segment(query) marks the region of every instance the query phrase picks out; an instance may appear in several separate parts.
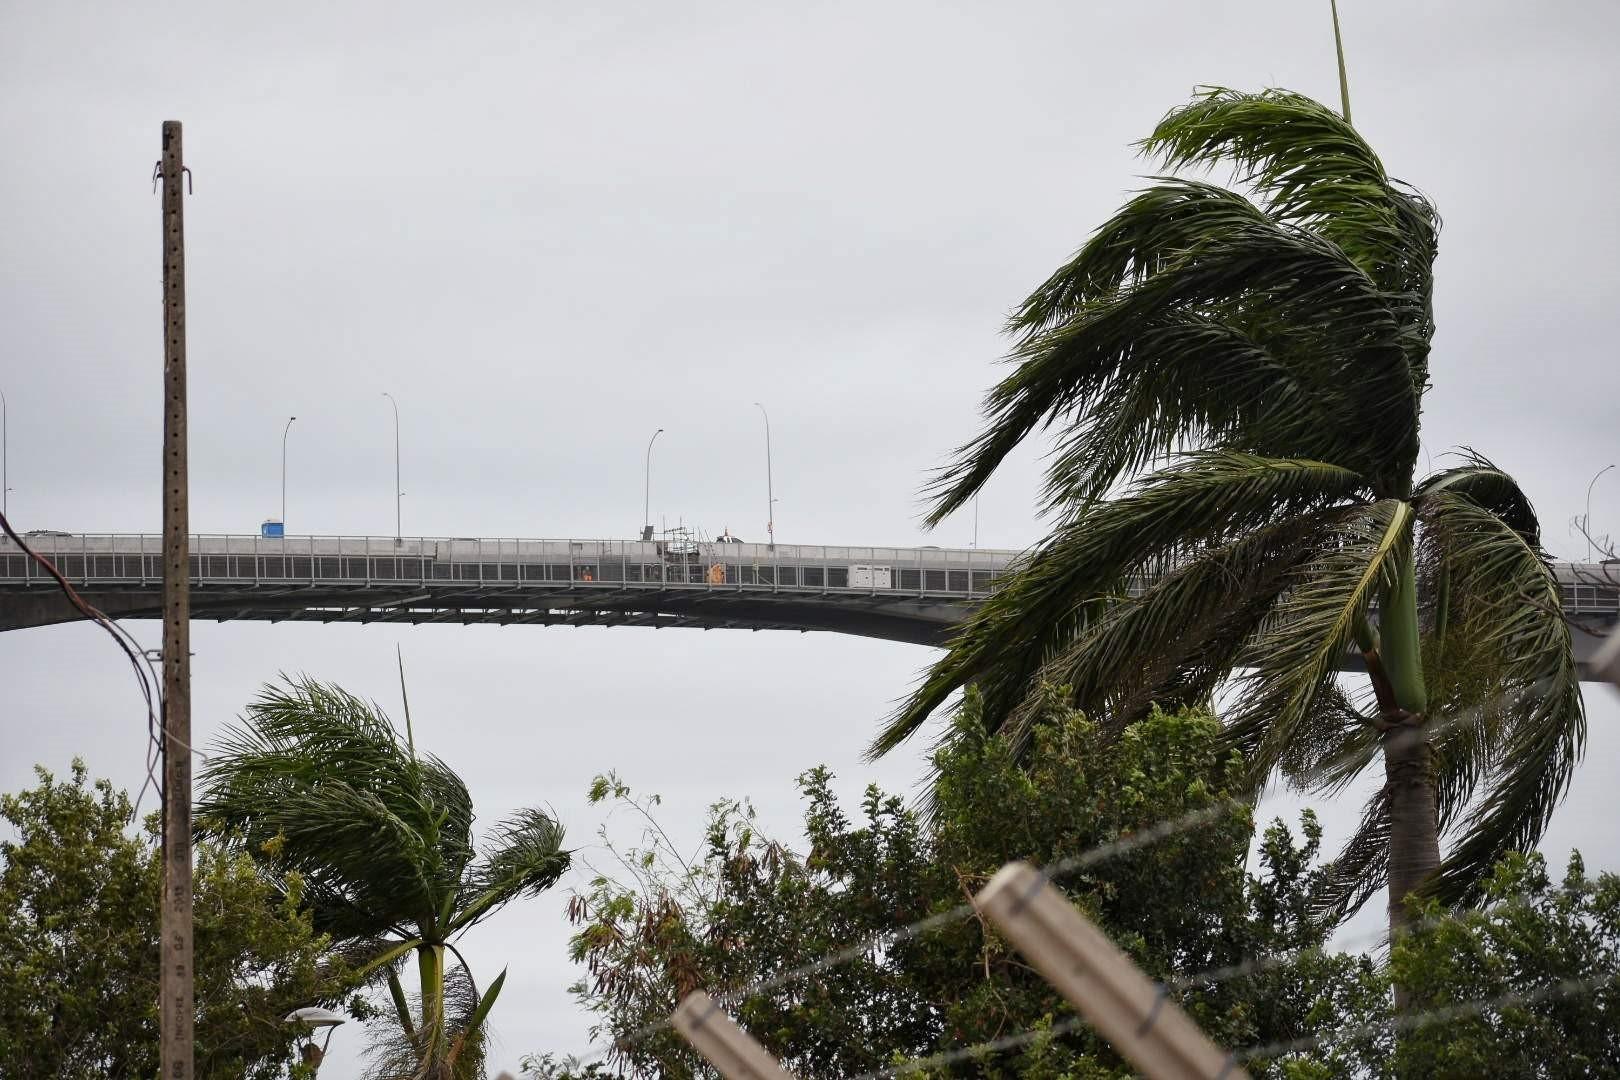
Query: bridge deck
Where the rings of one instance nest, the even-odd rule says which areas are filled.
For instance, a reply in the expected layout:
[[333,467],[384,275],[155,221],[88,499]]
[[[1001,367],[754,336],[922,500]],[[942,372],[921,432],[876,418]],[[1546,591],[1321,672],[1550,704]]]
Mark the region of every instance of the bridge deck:
[[[1020,553],[1005,550],[741,544],[676,541],[565,540],[197,535],[191,539],[192,608],[195,618],[307,621],[470,622],[822,630],[937,645],[1006,572]],[[149,535],[55,535],[27,537],[90,601],[110,614],[153,618],[159,610],[161,537]],[[0,631],[76,618],[46,573],[9,541],[0,537]],[[1620,614],[1620,572],[1593,564],[1558,565],[1564,608],[1571,619],[1604,634]]]
[[[633,541],[356,537],[265,537],[198,535],[191,539],[192,608],[195,618],[318,621],[472,622],[824,630],[935,644],[990,590],[1018,553],[992,550]],[[160,537],[147,535],[60,535],[27,537],[92,602],[110,613],[142,618],[157,612],[161,580]],[[0,540],[0,630],[75,618],[47,573],[8,541]]]

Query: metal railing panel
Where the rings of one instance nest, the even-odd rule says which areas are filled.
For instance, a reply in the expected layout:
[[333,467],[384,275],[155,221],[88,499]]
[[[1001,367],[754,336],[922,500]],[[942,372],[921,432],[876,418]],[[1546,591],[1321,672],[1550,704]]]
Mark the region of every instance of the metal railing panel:
[[[1020,553],[993,549],[864,547],[787,544],[696,545],[693,554],[672,554],[664,542],[614,539],[411,538],[304,535],[278,538],[236,534],[196,534],[190,538],[197,580],[212,585],[396,585],[408,581],[424,586],[476,583],[492,588],[610,585],[619,589],[713,588],[709,567],[722,566],[725,587],[802,594],[894,594],[919,598],[978,598],[1004,577]],[[152,563],[159,539],[152,534],[82,534],[26,538],[76,583],[157,585],[162,569]],[[1557,564],[1563,608],[1572,615],[1620,615],[1620,583],[1609,584],[1617,569],[1599,564]],[[47,576],[8,541],[0,542],[0,565],[0,582],[32,587],[47,583]],[[848,571],[852,565],[889,565],[894,572],[890,590],[848,587]]]

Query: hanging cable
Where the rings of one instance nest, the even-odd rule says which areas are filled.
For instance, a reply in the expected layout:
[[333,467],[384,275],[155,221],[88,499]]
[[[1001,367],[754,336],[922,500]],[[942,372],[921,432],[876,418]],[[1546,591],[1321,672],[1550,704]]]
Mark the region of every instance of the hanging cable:
[[146,778],[134,804],[134,815],[138,821],[140,803],[149,787],[161,793],[161,783],[156,774],[156,763],[161,753],[161,675],[155,670],[152,657],[128,631],[104,613],[83,599],[61,571],[46,556],[32,548],[14,529],[4,516],[0,513],[0,529],[29,558],[40,566],[56,583],[71,605],[84,616],[107,632],[124,653],[132,667],[145,703],[147,716],[148,746],[146,757]]

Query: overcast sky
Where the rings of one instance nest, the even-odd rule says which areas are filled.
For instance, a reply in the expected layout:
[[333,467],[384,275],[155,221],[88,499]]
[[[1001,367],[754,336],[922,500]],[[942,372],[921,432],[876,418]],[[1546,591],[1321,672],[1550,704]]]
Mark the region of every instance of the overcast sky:
[[[1288,87],[1331,100],[1337,93],[1326,1],[1073,3],[44,5],[0,2],[0,387],[9,401],[10,514],[20,529],[158,530],[161,363],[158,212],[150,181],[162,120],[181,119],[197,193],[187,204],[193,529],[245,533],[279,512],[281,431],[289,414],[288,532],[390,534],[393,524],[391,391],[401,408],[405,532],[426,535],[628,537],[640,522],[645,442],[654,429],[653,515],[760,539],[767,492],[759,400],[771,410],[779,541],[966,545],[974,526],[961,514],[925,540],[917,525],[919,483],[949,448],[970,437],[1000,354],[1002,317],[1142,180],[1130,145],[1199,84]],[[1432,455],[1466,443],[1514,471],[1535,500],[1556,555],[1582,553],[1567,527],[1597,469],[1616,459],[1615,274],[1619,7],[1607,2],[1345,0],[1354,118],[1394,173],[1427,191],[1445,216],[1425,444]],[[602,819],[582,798],[592,773],[615,767],[635,786],[665,793],[669,824],[694,837],[704,805],[723,795],[752,795],[779,833],[795,824],[794,774],[826,761],[854,793],[870,777],[907,790],[919,771],[914,753],[861,765],[874,725],[933,655],[926,649],[830,636],[599,630],[197,625],[195,727],[204,745],[277,670],[306,671],[393,705],[395,643],[404,646],[419,739],[464,772],[488,825],[517,805],[548,803],[584,845]],[[34,761],[64,772],[73,754],[133,790],[141,781],[144,726],[127,670],[108,642],[82,625],[0,636],[1,790],[27,785]],[[569,1003],[562,891],[514,906],[468,940],[479,979],[513,969],[494,1017],[497,1067],[535,1049],[582,1050],[587,1020]],[[1619,868],[1616,700],[1590,686],[1590,758],[1546,845],[1558,860],[1577,842],[1596,866]],[[1020,548],[1040,537],[1034,450],[1012,462],[981,499],[980,542]],[[1596,484],[1592,518],[1620,532],[1620,471]],[[324,1075],[351,1077],[361,1032],[343,1029]],[[1349,803],[1324,810],[1337,829],[1356,816]]]

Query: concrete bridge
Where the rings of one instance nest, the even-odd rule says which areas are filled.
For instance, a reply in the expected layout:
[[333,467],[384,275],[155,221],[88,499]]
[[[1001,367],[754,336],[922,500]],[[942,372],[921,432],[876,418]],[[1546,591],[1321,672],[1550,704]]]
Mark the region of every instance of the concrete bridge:
[[[939,646],[1021,554],[1008,550],[745,544],[675,536],[649,541],[197,535],[190,540],[192,617],[213,620],[640,626],[715,629],[825,631]],[[56,533],[26,536],[29,545],[50,559],[89,603],[114,616],[154,619],[160,615],[161,537],[153,535],[84,535]],[[1563,607],[1574,627],[1577,657],[1587,663],[1620,616],[1620,566],[1558,564]],[[8,540],[0,537],[0,631],[43,625],[79,618],[47,574]]]
[[[1019,553],[968,549],[815,546],[701,542],[683,537],[646,541],[351,537],[285,537],[198,535],[190,539],[192,615],[195,619],[288,621],[641,626],[826,631],[921,644],[940,644]],[[26,536],[29,546],[52,560],[86,600],[112,616],[156,619],[161,611],[161,537],[153,535],[54,535]],[[79,618],[46,572],[0,537],[0,631]]]

